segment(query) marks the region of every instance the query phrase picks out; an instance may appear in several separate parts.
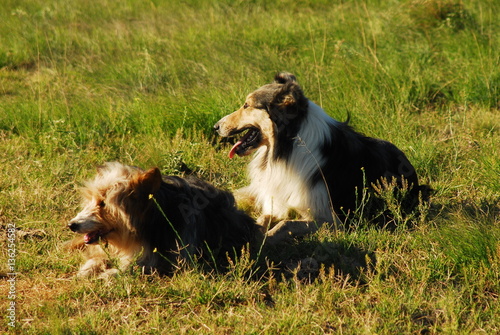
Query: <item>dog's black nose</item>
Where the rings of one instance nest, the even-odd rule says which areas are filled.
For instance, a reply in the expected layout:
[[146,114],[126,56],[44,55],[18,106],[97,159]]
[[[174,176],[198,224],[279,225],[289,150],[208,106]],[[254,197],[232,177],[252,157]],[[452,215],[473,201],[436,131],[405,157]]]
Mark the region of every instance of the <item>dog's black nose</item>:
[[79,230],[79,225],[75,222],[70,222],[68,225],[68,227],[71,231],[76,232]]
[[220,128],[219,122],[218,122],[213,126],[213,130],[215,131],[218,131]]

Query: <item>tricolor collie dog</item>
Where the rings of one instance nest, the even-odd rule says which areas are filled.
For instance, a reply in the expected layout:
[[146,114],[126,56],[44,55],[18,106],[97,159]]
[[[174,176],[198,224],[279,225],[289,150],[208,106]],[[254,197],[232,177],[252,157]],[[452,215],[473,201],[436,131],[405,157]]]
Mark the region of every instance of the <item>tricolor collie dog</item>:
[[[299,216],[299,220],[314,221],[316,225],[326,222],[336,222],[338,217],[342,222],[362,203],[365,187],[371,188],[373,184],[381,181],[395,179],[399,188],[403,184],[409,185],[408,200],[413,206],[417,203],[421,187],[414,168],[403,152],[394,145],[386,141],[365,136],[355,131],[345,122],[340,122],[327,115],[322,108],[306,98],[294,75],[287,73],[278,73],[273,83],[265,85],[248,95],[242,107],[233,113],[224,117],[215,124],[214,128],[223,138],[246,132],[229,152],[230,159],[235,155],[244,156],[254,153],[254,157],[249,166],[250,185],[240,190],[236,197],[250,198],[261,211],[260,223],[288,219],[290,211]],[[304,222],[301,227],[308,231],[313,229],[310,223]]]
[[[211,261],[227,261],[227,256],[234,257],[254,238],[256,224],[251,218],[235,207],[235,200],[231,193],[217,189],[211,185],[194,177],[183,178],[172,176],[162,177],[157,167],[146,171],[112,161],[99,167],[97,175],[83,187],[83,209],[67,225],[72,231],[83,235],[73,245],[87,245],[89,258],[79,271],[78,276],[100,275],[104,277],[125,269],[134,262],[142,266],[145,272],[150,273],[170,274],[178,263],[179,257],[189,261],[195,258]],[[114,269],[109,258],[118,260]]]

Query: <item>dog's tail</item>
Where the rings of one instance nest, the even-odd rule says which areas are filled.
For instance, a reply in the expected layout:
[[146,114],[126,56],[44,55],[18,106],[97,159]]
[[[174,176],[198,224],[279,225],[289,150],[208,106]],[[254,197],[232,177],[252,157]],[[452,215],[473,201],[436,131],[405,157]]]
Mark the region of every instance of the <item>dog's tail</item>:
[[349,124],[351,120],[351,114],[348,110],[347,112],[347,116],[346,120],[342,122],[344,125],[349,126]]

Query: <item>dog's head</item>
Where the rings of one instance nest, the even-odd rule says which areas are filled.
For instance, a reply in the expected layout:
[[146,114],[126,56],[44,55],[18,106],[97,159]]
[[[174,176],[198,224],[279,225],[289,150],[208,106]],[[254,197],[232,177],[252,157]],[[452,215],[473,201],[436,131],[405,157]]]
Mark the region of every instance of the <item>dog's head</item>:
[[102,240],[114,244],[119,244],[124,235],[135,234],[134,220],[140,219],[149,203],[149,195],[155,193],[161,186],[162,178],[159,170],[155,168],[146,171],[114,162],[105,164],[98,168],[98,172],[94,179],[88,182],[82,190],[83,200],[82,209],[68,224],[68,228],[77,233],[84,234],[84,243],[89,244],[95,244]]
[[241,108],[231,114],[224,117],[215,124],[214,129],[223,137],[233,136],[243,132],[247,131],[242,137],[232,148],[229,154],[230,159],[236,154],[240,156],[248,155],[260,146],[273,146],[279,138],[290,138],[296,135],[299,121],[307,114],[308,101],[297,82],[296,77],[292,74],[283,72],[276,75],[273,83],[265,85],[248,95],[245,102]]

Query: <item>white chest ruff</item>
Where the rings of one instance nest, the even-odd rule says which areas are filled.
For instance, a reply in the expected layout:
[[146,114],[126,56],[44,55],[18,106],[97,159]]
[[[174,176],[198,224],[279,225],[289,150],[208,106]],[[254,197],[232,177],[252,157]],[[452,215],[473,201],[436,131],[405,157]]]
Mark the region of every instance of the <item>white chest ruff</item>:
[[303,220],[312,220],[333,222],[335,217],[331,204],[330,192],[324,180],[318,177],[321,173],[321,168],[329,157],[325,157],[322,149],[326,143],[331,142],[332,138],[331,127],[336,125],[337,121],[328,116],[319,106],[309,101],[307,117],[301,121],[300,128],[292,145],[291,153],[285,158],[277,159],[273,158],[273,145],[277,145],[276,139],[271,139],[269,146],[260,147],[256,152],[253,160],[249,165],[249,175],[251,183],[244,191],[250,194],[255,200],[257,207],[262,211],[262,215],[270,215],[279,219],[287,219],[291,210],[297,212]]
[[263,215],[270,215],[282,219],[286,218],[291,209],[301,215],[301,219],[310,220],[319,220],[332,222],[335,216],[331,204],[328,187],[322,178],[315,178],[327,159],[322,152],[321,148],[327,142],[331,141],[331,128],[337,121],[331,118],[317,105],[309,100],[308,116],[303,120],[293,146],[291,154],[285,159],[279,161],[272,159],[272,151],[265,147],[259,148],[249,166],[249,175],[252,182],[247,189],[255,198],[257,206],[261,209]]
[[274,162],[267,165],[265,170],[258,166],[260,160],[258,156],[265,153],[266,148],[260,149],[263,152],[257,152],[256,159],[250,164],[249,168],[251,184],[245,189],[255,197],[256,204],[261,210],[263,215],[270,215],[280,219],[284,219],[288,218],[288,214],[292,210],[299,214],[301,219],[308,220],[318,220],[331,222],[333,219],[327,188],[322,180],[314,183],[311,182],[312,175],[316,173],[319,168],[316,160],[311,158],[311,152],[302,147],[298,147],[291,156],[292,160],[287,162]]

